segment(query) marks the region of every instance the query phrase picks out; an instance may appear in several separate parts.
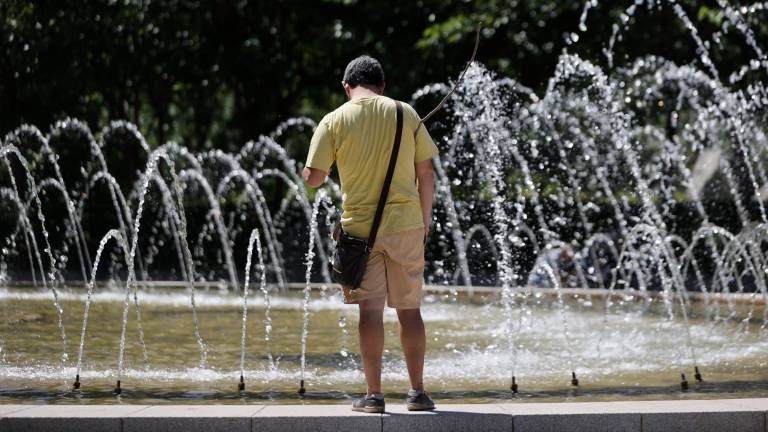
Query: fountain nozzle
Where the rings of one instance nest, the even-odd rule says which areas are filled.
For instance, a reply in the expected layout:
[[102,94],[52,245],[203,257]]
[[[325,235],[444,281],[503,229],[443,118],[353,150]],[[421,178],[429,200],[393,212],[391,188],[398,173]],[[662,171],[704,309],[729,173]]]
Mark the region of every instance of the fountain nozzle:
[[516,380],[515,376],[512,376],[512,380],[510,388],[513,393],[517,394],[518,392],[518,383],[517,385]]
[[700,372],[698,366],[695,366],[695,375],[694,375],[697,382],[703,382],[702,374]]
[[306,391],[304,384],[304,380],[301,380],[300,383],[300,387],[298,391],[298,394],[303,395],[307,392]]
[[240,380],[238,386],[238,390],[241,392],[245,390],[244,378],[242,374],[240,377]]
[[579,381],[575,373],[575,371],[572,371],[572,378],[571,382],[572,386],[579,386]]
[[78,389],[79,389],[81,385],[80,380],[80,376],[81,375],[77,374],[75,380],[73,384],[73,389],[77,390]]
[[116,386],[114,390],[114,393],[118,395],[122,393],[121,385],[121,381],[119,380],[117,380]]
[[681,373],[681,383],[680,383],[682,391],[687,391],[689,387],[689,386],[684,373]]

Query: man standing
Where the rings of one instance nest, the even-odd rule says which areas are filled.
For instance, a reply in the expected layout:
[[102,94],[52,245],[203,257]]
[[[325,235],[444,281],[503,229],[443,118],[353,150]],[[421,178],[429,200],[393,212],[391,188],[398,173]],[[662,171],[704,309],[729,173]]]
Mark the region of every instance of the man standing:
[[[409,410],[434,410],[434,403],[424,391],[423,370],[426,340],[420,309],[424,264],[424,245],[429,229],[434,189],[434,176],[431,160],[437,153],[437,148],[413,108],[403,102],[403,131],[394,173],[375,243],[370,255],[360,288],[343,287],[345,304],[359,304],[359,341],[367,387],[366,397],[353,401],[353,410],[372,413],[383,413],[385,405],[381,389],[381,364],[384,341],[383,311],[385,303],[397,311],[402,348],[404,352],[411,387],[408,393],[407,406]],[[324,117],[313,135],[303,177],[312,188],[322,186],[335,160],[339,175],[342,193],[342,225],[345,232],[353,237],[368,238],[389,162],[396,129],[396,101],[382,95],[385,85],[384,71],[376,59],[361,55],[346,66],[342,84],[349,101]]]

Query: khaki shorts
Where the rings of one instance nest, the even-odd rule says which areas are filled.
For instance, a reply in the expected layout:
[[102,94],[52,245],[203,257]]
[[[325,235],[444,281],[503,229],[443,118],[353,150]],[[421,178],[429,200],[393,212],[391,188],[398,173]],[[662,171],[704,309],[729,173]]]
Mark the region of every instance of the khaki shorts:
[[423,281],[424,263],[424,228],[418,228],[383,236],[377,238],[368,260],[360,289],[351,290],[347,287],[343,287],[344,304],[355,304],[361,301],[386,297],[389,308],[408,309],[420,307]]

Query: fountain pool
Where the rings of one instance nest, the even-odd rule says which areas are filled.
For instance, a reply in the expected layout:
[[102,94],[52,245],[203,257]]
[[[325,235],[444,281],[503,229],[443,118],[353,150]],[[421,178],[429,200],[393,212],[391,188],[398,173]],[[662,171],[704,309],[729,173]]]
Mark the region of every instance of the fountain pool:
[[[690,322],[692,336],[705,382],[691,382],[690,391],[681,394],[676,359],[683,341],[682,327],[665,319],[660,300],[617,296],[605,323],[605,303],[593,290],[591,299],[579,294],[568,295],[567,310],[570,340],[564,339],[560,308],[549,290],[533,290],[527,300],[530,314],[521,318],[517,369],[518,395],[509,392],[509,352],[503,342],[505,313],[498,300],[499,291],[476,292],[472,297],[460,295],[457,301],[447,293],[433,290],[426,296],[423,311],[428,333],[426,381],[437,399],[443,402],[488,402],[511,399],[529,401],[645,399],[711,398],[764,396],[768,391],[768,339],[756,324],[740,325],[703,319],[704,309],[700,303],[693,303]],[[0,403],[43,401],[50,403],[191,403],[212,399],[220,403],[297,401],[300,375],[301,294],[293,291],[272,298],[271,365],[264,336],[264,302],[257,294],[250,300],[244,373],[245,393],[238,392],[242,297],[215,289],[198,291],[197,302],[200,331],[208,347],[206,367],[198,368],[199,351],[192,325],[188,294],[180,290],[155,288],[140,293],[145,339],[149,362],[145,365],[135,326],[129,323],[121,396],[113,395],[120,335],[119,319],[124,295],[114,291],[96,292],[92,305],[79,391],[73,390],[75,346],[71,343],[68,363],[62,367],[56,316],[45,293],[27,289],[0,290]],[[339,303],[336,289],[314,290],[311,300],[310,335],[307,341],[305,404],[345,400],[364,390],[355,337],[356,309]],[[398,342],[396,316],[390,311],[385,315],[387,338],[384,357],[384,390],[393,397],[401,397],[407,388],[407,377]],[[81,290],[60,291],[61,306],[73,314],[80,314],[86,296]],[[79,320],[65,320],[68,335],[78,333]],[[579,375],[580,387],[571,387],[571,368]],[[599,352],[596,346],[602,326],[606,325]],[[684,360],[685,369],[692,369],[688,360]]]

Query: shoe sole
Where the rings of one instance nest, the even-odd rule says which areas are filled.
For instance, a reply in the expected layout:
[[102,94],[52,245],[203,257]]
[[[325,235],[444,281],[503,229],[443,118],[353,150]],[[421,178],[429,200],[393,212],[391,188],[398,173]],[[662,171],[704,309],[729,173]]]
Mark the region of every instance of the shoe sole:
[[384,407],[375,407],[355,408],[353,406],[352,411],[358,412],[371,413],[383,414],[385,411]]
[[435,409],[435,407],[433,406],[414,406],[408,405],[407,407],[408,411],[431,411]]

